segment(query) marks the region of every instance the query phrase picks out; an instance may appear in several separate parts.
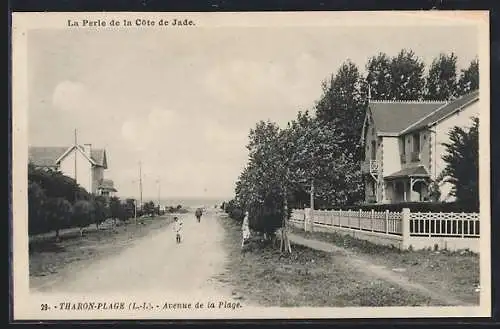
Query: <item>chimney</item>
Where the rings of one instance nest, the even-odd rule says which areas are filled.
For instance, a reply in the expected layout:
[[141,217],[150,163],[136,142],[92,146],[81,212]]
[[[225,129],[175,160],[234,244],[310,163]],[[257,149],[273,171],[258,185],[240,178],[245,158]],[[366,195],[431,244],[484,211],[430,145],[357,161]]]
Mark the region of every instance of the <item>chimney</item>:
[[84,151],[86,155],[90,157],[91,155],[91,144],[84,144]]

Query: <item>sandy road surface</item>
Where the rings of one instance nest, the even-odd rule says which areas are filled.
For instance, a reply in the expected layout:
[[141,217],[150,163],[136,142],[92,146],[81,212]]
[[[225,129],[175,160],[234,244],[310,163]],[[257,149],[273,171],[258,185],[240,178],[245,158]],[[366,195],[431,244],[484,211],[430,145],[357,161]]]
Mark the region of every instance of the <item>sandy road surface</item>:
[[219,296],[232,300],[230,287],[224,287],[213,277],[223,271],[226,255],[221,243],[225,232],[216,219],[217,214],[213,211],[204,214],[199,224],[192,213],[179,215],[184,220],[183,239],[181,244],[176,243],[172,225],[166,227],[149,236],[143,238],[134,245],[120,253],[95,262],[83,269],[79,269],[63,279],[53,282],[48,286],[43,287],[43,291],[58,294],[82,294],[86,295],[97,294],[106,294],[110,295],[119,294],[147,294],[167,296],[181,296],[185,298],[211,296]]

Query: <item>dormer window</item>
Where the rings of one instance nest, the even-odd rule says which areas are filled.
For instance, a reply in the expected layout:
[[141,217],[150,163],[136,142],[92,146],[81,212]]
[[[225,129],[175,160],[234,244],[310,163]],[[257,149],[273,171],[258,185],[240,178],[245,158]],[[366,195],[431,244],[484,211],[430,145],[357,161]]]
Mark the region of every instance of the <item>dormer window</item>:
[[412,135],[413,141],[413,152],[420,152],[420,137],[419,133],[416,133]]

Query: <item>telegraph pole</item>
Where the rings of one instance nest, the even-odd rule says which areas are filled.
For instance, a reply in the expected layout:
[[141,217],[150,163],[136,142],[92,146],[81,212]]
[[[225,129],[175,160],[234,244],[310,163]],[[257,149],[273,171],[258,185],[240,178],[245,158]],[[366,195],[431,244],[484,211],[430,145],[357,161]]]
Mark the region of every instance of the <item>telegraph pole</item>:
[[134,199],[134,216],[135,224],[137,224],[137,201],[138,200]]
[[[77,178],[77,149],[76,151],[77,143],[77,129],[74,129],[74,144],[75,149],[74,160],[74,175],[76,185],[78,183]],[[74,196],[74,200],[76,203],[78,195],[77,192],[77,191],[75,188]]]
[[[77,181],[77,155],[76,151],[77,151],[75,148],[74,165],[74,171],[75,181]],[[76,149],[77,145],[77,129],[75,129],[74,132],[74,145]]]
[[160,215],[160,199],[161,183],[159,177],[157,181],[158,185],[158,215]]
[[139,181],[140,197],[140,204],[142,210],[143,195],[142,197],[142,164],[140,160],[139,162]]

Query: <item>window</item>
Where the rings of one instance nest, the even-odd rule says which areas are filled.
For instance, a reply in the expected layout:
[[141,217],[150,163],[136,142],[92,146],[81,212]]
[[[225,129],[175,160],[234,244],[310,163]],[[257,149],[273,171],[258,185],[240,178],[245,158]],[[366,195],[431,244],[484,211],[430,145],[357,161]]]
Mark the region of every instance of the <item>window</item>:
[[412,139],[413,137],[413,152],[420,152],[420,137],[419,133],[415,133],[417,134],[413,134]]
[[406,147],[405,143],[406,139],[406,136],[403,136],[402,138],[400,158],[402,163],[406,163]]
[[376,152],[377,150],[376,141],[372,140],[371,145],[371,160],[375,160],[376,158]]
[[412,146],[411,160],[412,162],[416,162],[420,161],[420,147],[421,149],[420,140],[420,134],[418,133],[416,133],[412,135],[412,141],[413,139]]

